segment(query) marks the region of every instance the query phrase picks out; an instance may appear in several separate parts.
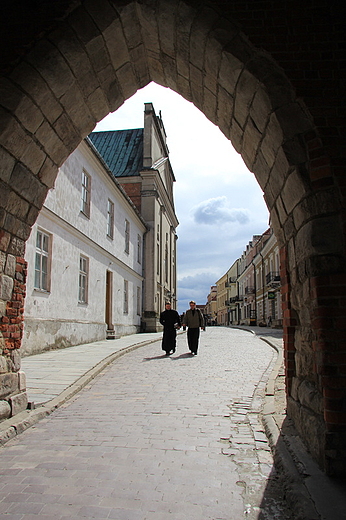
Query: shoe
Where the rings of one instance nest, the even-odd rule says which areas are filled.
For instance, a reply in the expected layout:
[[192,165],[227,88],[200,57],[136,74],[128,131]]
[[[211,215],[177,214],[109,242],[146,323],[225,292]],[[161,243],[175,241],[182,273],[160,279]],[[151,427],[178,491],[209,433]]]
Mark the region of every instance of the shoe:
[[169,356],[170,354],[170,352],[166,352],[165,356]]
[[176,349],[174,348],[173,347],[172,353],[175,353]]

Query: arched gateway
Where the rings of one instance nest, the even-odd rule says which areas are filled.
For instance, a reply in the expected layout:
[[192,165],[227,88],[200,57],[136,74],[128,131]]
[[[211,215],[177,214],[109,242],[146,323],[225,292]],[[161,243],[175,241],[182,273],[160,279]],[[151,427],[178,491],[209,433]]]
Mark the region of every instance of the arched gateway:
[[25,2],[19,11],[9,2],[3,17],[2,52],[0,151],[1,162],[0,239],[0,412],[4,417],[19,410],[25,401],[18,351],[20,347],[25,289],[25,242],[57,174],[58,168],[99,121],[150,81],[169,87],[194,103],[231,141],[257,179],[264,192],[275,233],[281,247],[281,273],[283,284],[284,329],[288,413],[314,457],[330,475],[346,474],[346,333],[345,190],[341,103],[343,96],[340,79],[343,47],[338,45],[340,14],[325,0],[307,1],[302,12],[300,2],[266,2],[266,10],[261,11],[262,2],[245,1],[141,0],[58,0],[52,3],[41,0],[35,3],[36,12],[26,10],[33,4]]

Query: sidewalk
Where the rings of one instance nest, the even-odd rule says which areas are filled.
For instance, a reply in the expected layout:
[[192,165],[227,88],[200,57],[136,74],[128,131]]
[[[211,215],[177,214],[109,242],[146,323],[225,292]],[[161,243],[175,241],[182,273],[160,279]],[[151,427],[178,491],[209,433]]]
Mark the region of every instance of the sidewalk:
[[[287,477],[289,501],[301,504],[300,520],[346,520],[346,494],[344,486],[326,477],[312,460],[304,448],[292,426],[287,419],[285,413],[285,394],[282,355],[282,331],[278,329],[240,326],[235,327],[256,335],[271,345],[278,353],[277,361],[267,384],[263,413],[264,426],[274,455],[275,463],[279,471],[283,471]],[[22,369],[26,375],[28,397],[31,409],[7,420],[0,424],[0,446],[49,414],[77,393],[108,365],[117,358],[136,348],[161,340],[162,333],[145,333],[127,336],[113,340],[106,340],[30,356],[22,359]]]

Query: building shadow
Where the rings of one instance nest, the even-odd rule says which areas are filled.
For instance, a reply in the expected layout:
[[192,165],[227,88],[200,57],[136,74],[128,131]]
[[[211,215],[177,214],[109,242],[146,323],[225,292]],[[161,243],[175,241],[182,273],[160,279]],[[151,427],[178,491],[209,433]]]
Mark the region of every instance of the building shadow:
[[273,437],[272,433],[266,428],[274,462],[271,472],[267,478],[267,483],[262,498],[258,515],[255,520],[281,519],[308,520],[346,520],[346,482],[329,477],[322,471],[306,449],[293,425],[292,421],[286,416],[282,424],[277,436]]

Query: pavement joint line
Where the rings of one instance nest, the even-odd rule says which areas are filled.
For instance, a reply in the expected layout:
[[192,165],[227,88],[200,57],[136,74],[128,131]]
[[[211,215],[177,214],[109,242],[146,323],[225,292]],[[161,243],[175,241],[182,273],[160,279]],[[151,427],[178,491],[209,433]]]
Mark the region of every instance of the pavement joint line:
[[154,339],[136,343],[123,348],[109,355],[98,363],[65,389],[57,396],[33,409],[26,410],[10,418],[3,421],[0,425],[0,446],[4,444],[49,415],[55,410],[61,406],[81,390],[101,372],[107,366],[120,357],[138,348],[157,342],[161,341],[161,338]]

